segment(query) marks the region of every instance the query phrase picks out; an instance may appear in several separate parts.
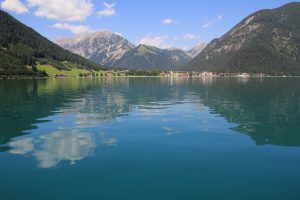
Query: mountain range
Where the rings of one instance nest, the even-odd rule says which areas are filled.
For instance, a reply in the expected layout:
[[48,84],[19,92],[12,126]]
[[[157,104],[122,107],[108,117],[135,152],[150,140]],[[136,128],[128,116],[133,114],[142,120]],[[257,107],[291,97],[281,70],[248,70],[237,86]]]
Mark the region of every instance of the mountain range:
[[114,66],[119,67],[128,68],[151,69],[170,70],[175,69],[182,66],[186,63],[192,59],[183,51],[179,49],[160,49],[156,47],[141,44],[136,47],[128,51],[116,62]]
[[[36,67],[35,68],[36,63],[42,60],[45,63],[54,65],[58,68],[68,70],[70,66],[75,66],[79,68],[92,69],[101,69],[101,67],[95,63],[65,49],[50,41],[29,27],[26,26],[4,11],[0,10],[0,75],[34,75],[43,76],[47,74],[38,71]],[[68,63],[68,66],[67,66],[62,62]]]
[[0,75],[37,75],[42,76],[46,74],[41,72],[34,66],[38,63],[42,63],[50,65],[58,69],[70,70],[72,68],[89,69],[102,69],[101,64],[113,68],[129,68],[171,70],[198,71],[223,72],[236,73],[263,73],[273,75],[300,75],[300,2],[292,2],[275,9],[261,10],[250,15],[243,20],[221,37],[213,40],[208,45],[201,44],[188,51],[184,51],[180,49],[163,49],[142,44],[136,46],[124,38],[120,35],[106,31],[94,32],[83,36],[79,36],[72,38],[62,38],[57,40],[57,44],[50,41],[29,27],[26,26],[4,11],[0,10]]
[[154,69],[169,70],[178,68],[190,61],[203,50],[207,43],[202,43],[188,51],[186,51],[179,49],[162,49],[152,46],[141,44],[136,46],[120,35],[107,31],[100,31],[98,32],[90,33],[86,35],[73,37],[74,38],[59,38],[56,42],[57,44],[70,51],[78,54],[95,62],[106,66],[120,68]]
[[212,40],[201,53],[186,65],[186,70],[206,71],[217,72],[230,72],[237,73],[241,72],[256,73],[265,73],[273,75],[300,75],[300,2],[293,2],[275,9],[263,10],[254,13],[247,17],[220,38]]

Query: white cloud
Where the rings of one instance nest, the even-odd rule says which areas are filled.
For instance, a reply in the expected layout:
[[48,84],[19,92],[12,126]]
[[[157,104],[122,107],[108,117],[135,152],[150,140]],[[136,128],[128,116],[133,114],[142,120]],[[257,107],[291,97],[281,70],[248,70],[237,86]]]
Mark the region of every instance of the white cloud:
[[120,32],[114,32],[114,34],[121,36],[122,36],[122,33]]
[[143,44],[151,46],[154,46],[160,48],[169,48],[170,46],[165,43],[167,38],[169,37],[167,36],[152,36],[148,34],[149,35],[147,35],[141,39],[140,38],[139,44]]
[[211,22],[205,22],[202,26],[202,28],[209,28],[211,26]]
[[169,18],[165,19],[161,22],[164,23],[162,24],[169,25],[173,23],[173,20]]
[[184,35],[183,34],[183,39],[186,40],[196,40],[200,39],[200,36],[199,35],[191,34],[192,33],[188,33]]
[[170,18],[167,18],[163,20],[162,23],[162,24],[167,25],[175,24],[179,24],[181,22],[179,20],[175,20]]
[[64,30],[68,30],[77,35],[82,34],[84,34],[89,33],[94,31],[90,29],[90,28],[86,26],[78,25],[78,26],[67,23],[57,23],[52,26],[52,27],[57,29]]
[[137,42],[139,44],[143,44],[151,46],[153,46],[164,49],[172,48],[189,49],[193,46],[193,43],[199,43],[201,40],[201,36],[196,34],[188,33],[187,33],[183,35],[179,35],[171,37],[170,37],[167,35],[158,36],[154,36],[150,33],[148,34]]
[[116,13],[116,11],[114,7],[115,7],[115,4],[111,3],[113,4],[110,4],[105,2],[103,3],[104,9],[98,12],[97,11],[98,16],[108,16],[106,17],[114,16]]
[[208,28],[212,26],[212,25],[218,21],[220,21],[224,18],[223,17],[222,15],[218,15],[215,19],[208,21],[206,20],[204,24],[203,23],[202,28]]
[[164,44],[159,47],[162,49],[168,49],[173,48],[173,46],[169,44]]
[[60,21],[82,21],[92,14],[93,10],[93,3],[89,0],[50,0],[52,1],[46,0],[27,0],[30,7],[37,7],[37,10],[35,11],[35,15],[39,17],[44,17]]
[[201,37],[198,35],[193,34],[191,33],[187,33],[187,34],[176,36],[175,36],[171,39],[176,40],[190,40],[188,41],[195,40],[199,40]]
[[21,1],[17,0],[4,0],[4,1],[0,3],[1,8],[5,9],[6,10],[14,12],[20,14],[29,12],[28,11],[28,9]]

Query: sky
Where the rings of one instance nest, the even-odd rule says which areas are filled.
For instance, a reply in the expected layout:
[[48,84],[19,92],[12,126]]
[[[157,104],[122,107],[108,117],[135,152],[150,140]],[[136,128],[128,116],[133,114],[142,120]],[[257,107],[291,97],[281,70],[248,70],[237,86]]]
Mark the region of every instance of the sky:
[[188,49],[202,42],[208,42],[215,38],[220,37],[228,31],[235,25],[253,12],[263,9],[270,9],[275,8],[290,2],[286,0],[104,0],[106,1],[98,0],[0,0],[0,7],[28,26],[31,27],[44,36],[52,41],[62,37],[73,37],[77,35],[81,35],[96,31],[105,30],[119,34],[135,44],[141,43],[154,46],[161,48],[177,48]]

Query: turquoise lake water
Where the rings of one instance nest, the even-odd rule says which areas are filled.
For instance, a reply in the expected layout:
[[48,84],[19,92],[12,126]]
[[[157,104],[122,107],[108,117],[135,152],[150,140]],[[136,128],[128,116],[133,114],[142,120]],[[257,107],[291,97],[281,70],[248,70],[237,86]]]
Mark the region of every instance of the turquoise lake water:
[[176,200],[223,199],[238,200],[269,199],[300,200],[300,78],[104,78],[102,79],[59,79],[37,80],[0,80],[0,200],[52,200],[83,199]]

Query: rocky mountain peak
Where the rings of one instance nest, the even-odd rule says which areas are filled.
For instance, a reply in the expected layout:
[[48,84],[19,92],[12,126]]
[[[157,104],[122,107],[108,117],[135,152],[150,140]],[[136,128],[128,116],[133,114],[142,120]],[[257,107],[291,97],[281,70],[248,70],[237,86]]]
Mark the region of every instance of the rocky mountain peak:
[[84,35],[66,39],[65,38],[57,40],[56,43],[65,48],[69,50],[82,56],[92,60],[97,63],[105,65],[109,65],[112,64],[123,56],[125,52],[135,47],[134,45],[124,38],[118,34],[113,33],[109,31],[98,31],[100,32],[95,32]]
[[187,51],[186,50],[187,55],[191,57],[192,58],[196,57],[207,45],[207,43],[203,42],[195,46],[191,49]]

